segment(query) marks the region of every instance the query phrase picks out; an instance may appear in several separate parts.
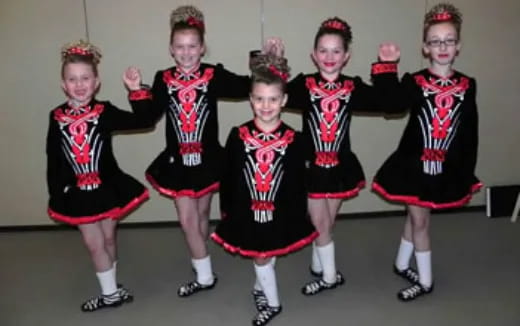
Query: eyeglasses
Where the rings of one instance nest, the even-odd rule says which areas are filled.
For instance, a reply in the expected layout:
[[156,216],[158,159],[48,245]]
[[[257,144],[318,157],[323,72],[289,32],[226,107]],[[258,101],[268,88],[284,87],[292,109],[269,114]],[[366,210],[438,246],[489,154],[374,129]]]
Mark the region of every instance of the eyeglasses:
[[445,45],[447,47],[451,46],[455,46],[458,42],[458,40],[456,39],[450,39],[442,40],[434,39],[436,40],[431,40],[426,42],[426,44],[430,47],[435,47],[433,48],[441,47],[441,45]]

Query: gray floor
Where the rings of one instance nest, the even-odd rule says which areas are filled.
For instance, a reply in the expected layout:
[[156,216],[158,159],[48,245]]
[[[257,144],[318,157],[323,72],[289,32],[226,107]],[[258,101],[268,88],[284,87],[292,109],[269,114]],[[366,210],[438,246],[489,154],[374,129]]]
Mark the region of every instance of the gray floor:
[[[309,279],[308,266],[310,255],[309,248],[277,261],[278,284],[284,310],[270,325],[322,326],[327,325],[483,325],[520,326],[520,223],[512,224],[506,218],[489,220],[482,212],[434,215],[432,224],[434,269],[436,288],[434,293],[410,303],[400,303],[394,293],[406,284],[390,272],[403,220],[399,217],[342,220],[338,222],[335,233],[338,266],[345,274],[348,282],[342,287],[311,298],[300,295],[300,286]],[[251,261],[226,254],[221,248],[211,243],[210,250],[219,282],[214,290],[183,299],[176,296],[176,285],[192,277],[182,235],[178,228],[121,229],[119,235],[120,252],[119,279],[135,293],[136,301],[118,308],[103,310],[88,314],[80,312],[79,305],[86,298],[97,293],[98,287],[89,261],[77,231],[0,232],[0,326],[64,325],[144,325],[148,326],[173,325],[250,325],[254,310],[250,292],[254,274]]]

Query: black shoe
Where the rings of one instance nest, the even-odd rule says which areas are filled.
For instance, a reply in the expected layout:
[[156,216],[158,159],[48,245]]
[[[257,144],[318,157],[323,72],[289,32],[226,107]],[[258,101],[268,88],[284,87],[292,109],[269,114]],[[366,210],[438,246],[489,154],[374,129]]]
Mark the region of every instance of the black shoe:
[[256,309],[259,311],[262,311],[266,309],[268,305],[268,300],[263,291],[254,289],[252,292],[253,297]]
[[180,286],[178,289],[177,293],[179,297],[187,297],[200,291],[213,289],[217,282],[217,278],[215,275],[211,284],[207,285],[201,284],[195,280],[196,281],[191,281]]
[[282,311],[282,306],[274,307],[269,306],[267,305],[264,310],[260,311],[257,313],[252,321],[252,325],[257,326],[261,326],[266,325],[270,321]]
[[125,302],[120,295],[120,290],[118,290],[112,294],[108,295],[100,295],[96,297],[91,298],[84,302],[81,306],[81,310],[84,312],[90,312],[98,310],[102,308],[113,307],[118,307]]
[[312,281],[306,284],[301,290],[303,295],[308,295],[308,296],[317,294],[322,291],[325,290],[333,289],[345,283],[344,278],[342,274],[338,271],[336,274],[336,281],[333,283],[328,283],[322,279]]
[[423,295],[424,295],[428,294],[432,292],[434,287],[433,284],[429,287],[426,287],[419,283],[415,283],[409,287],[401,289],[397,294],[398,299],[405,302],[414,300],[415,299]]
[[314,277],[318,278],[322,278],[323,274],[323,271],[314,271],[312,268],[312,266],[309,266],[309,270],[311,275]]
[[128,303],[132,302],[134,300],[134,296],[133,295],[130,291],[121,284],[118,284],[118,290],[119,294],[123,301],[123,302]]
[[414,268],[409,267],[403,270],[398,269],[394,264],[393,268],[393,272],[397,275],[412,283],[417,283],[419,280],[419,276],[417,270],[413,269]]

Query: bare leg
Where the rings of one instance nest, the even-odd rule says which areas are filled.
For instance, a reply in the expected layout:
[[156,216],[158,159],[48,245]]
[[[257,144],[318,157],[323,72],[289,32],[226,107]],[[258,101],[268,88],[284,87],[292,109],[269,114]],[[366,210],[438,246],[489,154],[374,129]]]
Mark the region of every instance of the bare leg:
[[187,197],[180,197],[175,199],[175,201],[178,217],[180,221],[190,253],[192,258],[197,259],[201,259],[207,256],[207,250],[205,238],[200,229],[200,218],[198,210],[198,199]]
[[212,198],[213,194],[210,193],[203,196],[198,199],[198,207],[197,207],[199,215],[199,224],[200,232],[206,242],[209,236],[209,218]]

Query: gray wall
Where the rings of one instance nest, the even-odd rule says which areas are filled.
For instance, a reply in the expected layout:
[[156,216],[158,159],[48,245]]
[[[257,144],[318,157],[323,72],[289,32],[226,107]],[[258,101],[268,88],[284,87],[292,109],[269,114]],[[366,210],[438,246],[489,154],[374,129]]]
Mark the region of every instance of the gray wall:
[[[169,15],[171,9],[185,2],[160,0],[140,1],[134,0],[86,1],[86,11],[81,0],[1,0],[0,5],[0,39],[2,58],[0,65],[0,156],[1,204],[0,226],[53,224],[46,215],[45,154],[45,137],[49,110],[65,99],[60,87],[60,70],[59,50],[63,43],[89,36],[91,41],[100,47],[103,53],[100,69],[102,88],[98,98],[110,100],[123,109],[128,107],[121,77],[123,70],[131,64],[141,67],[146,81],[150,83],[156,70],[174,65],[168,53]],[[464,13],[462,37],[463,47],[455,68],[477,78],[480,119],[480,142],[477,174],[486,185],[520,183],[520,175],[515,169],[520,161],[518,147],[520,137],[517,131],[520,76],[519,62],[513,55],[520,53],[520,46],[518,42],[520,1],[457,0],[452,2]],[[294,73],[314,71],[309,56],[314,35],[320,22],[327,17],[338,15],[348,20],[353,29],[352,58],[344,72],[351,75],[360,75],[368,81],[370,64],[377,57],[377,45],[386,39],[400,43],[402,54],[400,72],[415,71],[427,65],[420,53],[423,14],[436,1],[398,0],[337,1],[329,0],[264,0],[265,36],[278,35],[286,41],[286,52]],[[261,0],[199,0],[191,2],[204,11],[206,16],[208,52],[204,60],[212,63],[221,62],[237,73],[247,74],[247,51],[260,47],[261,39]],[[388,120],[378,117],[354,116],[351,129],[352,145],[362,163],[368,181],[397,144],[407,119]],[[153,133],[115,136],[114,147],[121,167],[144,182],[143,171],[164,146],[163,125],[162,120]],[[152,192],[151,199],[124,221],[132,222],[169,221],[177,219],[172,201]],[[220,138],[223,143],[231,127],[251,118],[251,112],[247,103],[222,103],[220,107]],[[343,204],[341,212],[358,212],[394,210],[402,206],[387,204],[367,188],[360,196]],[[288,112],[283,118],[295,127],[300,128],[300,116]],[[484,205],[484,191],[473,198],[471,205]],[[218,194],[213,203],[212,218],[218,218]]]

